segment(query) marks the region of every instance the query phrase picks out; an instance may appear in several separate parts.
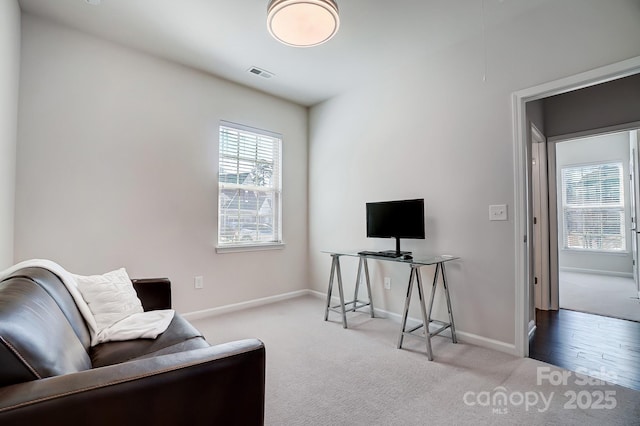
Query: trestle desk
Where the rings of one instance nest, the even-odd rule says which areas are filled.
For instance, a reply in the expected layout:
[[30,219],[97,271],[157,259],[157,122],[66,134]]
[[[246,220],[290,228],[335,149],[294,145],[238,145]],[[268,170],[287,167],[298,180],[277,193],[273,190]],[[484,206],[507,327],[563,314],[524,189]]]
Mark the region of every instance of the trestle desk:
[[[404,336],[409,335],[425,339],[428,359],[433,360],[431,338],[450,328],[452,342],[457,344],[453,313],[446,275],[445,263],[459,259],[458,257],[444,255],[415,259],[404,259],[400,257],[385,257],[372,254],[361,254],[357,252],[344,251],[340,252],[328,251],[323,251],[331,256],[332,260],[327,296],[325,314],[325,321],[328,321],[329,311],[340,313],[343,327],[347,328],[347,313],[368,306],[372,319],[375,315],[371,292],[371,288],[368,264],[368,260],[384,261],[407,264],[410,268],[410,272],[401,323],[401,328],[397,343],[398,350],[402,347]],[[340,261],[340,257],[354,257],[359,258],[359,262],[353,300],[345,301]],[[448,322],[437,320],[431,318],[435,293],[440,273],[448,311]],[[421,324],[407,329],[408,313],[412,296],[414,283],[417,287],[422,320]],[[425,266],[434,266],[435,268],[428,308],[425,304],[425,300],[420,269]],[[359,300],[360,283],[364,274],[368,300]],[[332,307],[331,303],[334,281],[337,281],[339,300],[339,304]],[[430,332],[430,324],[440,327]],[[423,335],[416,334],[422,329]]]

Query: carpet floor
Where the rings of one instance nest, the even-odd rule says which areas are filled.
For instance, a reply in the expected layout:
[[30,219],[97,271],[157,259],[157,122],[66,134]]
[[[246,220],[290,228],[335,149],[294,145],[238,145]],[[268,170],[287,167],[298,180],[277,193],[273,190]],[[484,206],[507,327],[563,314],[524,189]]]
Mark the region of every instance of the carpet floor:
[[616,373],[605,369],[589,372],[593,377],[577,374],[533,359],[521,358],[464,343],[453,344],[449,338],[436,336],[432,340],[435,361],[428,361],[422,339],[405,337],[405,348],[400,350],[395,347],[400,324],[389,319],[371,318],[365,313],[349,314],[349,329],[343,329],[336,314],[330,314],[329,321],[323,321],[324,309],[322,300],[312,296],[304,296],[272,304],[192,321],[212,344],[255,336],[265,343],[267,358],[265,424],[270,425],[548,425],[637,425],[640,418],[640,393],[608,383],[605,379]]
[[640,302],[633,278],[563,271],[559,272],[559,307],[566,309],[640,322]]

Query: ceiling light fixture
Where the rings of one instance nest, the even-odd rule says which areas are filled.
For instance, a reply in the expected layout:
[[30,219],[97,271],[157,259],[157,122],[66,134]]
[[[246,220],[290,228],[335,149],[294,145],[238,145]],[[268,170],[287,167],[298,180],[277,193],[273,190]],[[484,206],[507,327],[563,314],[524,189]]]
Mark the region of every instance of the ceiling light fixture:
[[339,24],[338,6],[334,0],[270,0],[268,7],[267,26],[271,35],[279,41],[287,45],[297,47],[309,47],[321,44],[332,38],[338,30]]

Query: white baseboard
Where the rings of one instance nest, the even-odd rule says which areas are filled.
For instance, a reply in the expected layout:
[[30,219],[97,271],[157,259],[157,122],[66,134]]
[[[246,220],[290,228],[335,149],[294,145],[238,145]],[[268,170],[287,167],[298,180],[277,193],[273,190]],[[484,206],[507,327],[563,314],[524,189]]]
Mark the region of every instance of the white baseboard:
[[[517,356],[521,356],[516,349],[515,344],[511,344],[462,331],[457,328],[456,333],[459,341]],[[380,318],[387,318],[400,324],[403,317],[399,314],[374,307],[374,314]],[[408,317],[406,322],[410,327],[419,325],[423,321],[416,318]],[[312,295],[319,298],[325,299],[327,295],[314,290],[308,290],[308,294]],[[440,327],[434,324],[430,324],[430,331],[436,331]],[[441,335],[451,337],[450,330],[445,330]],[[336,297],[332,297],[332,303],[339,304],[339,299]]]
[[[224,306],[181,314],[186,320],[194,320],[244,310],[249,308],[256,307],[307,295],[311,295],[324,300],[326,298],[326,294],[313,290],[306,289],[287,293]],[[465,332],[458,329],[456,333],[459,341],[495,350],[517,356],[520,356],[516,350],[515,345],[477,335],[472,333]],[[375,315],[379,318],[386,318],[400,324],[402,315],[377,308],[374,308]],[[423,322],[418,319],[410,317],[407,320],[409,326],[416,326]],[[450,330],[446,330],[441,334],[450,337]],[[437,325],[431,324],[429,328],[433,331],[437,329]],[[332,303],[339,303],[338,298],[332,297]]]
[[562,267],[558,269],[562,272],[570,272],[592,274],[597,275],[614,276],[628,278],[633,278],[633,273],[628,273],[616,271],[598,270],[570,267]]
[[248,301],[229,305],[181,314],[186,320],[195,320],[207,317],[214,316],[260,306],[298,297],[309,294],[310,290],[301,290],[292,292]]

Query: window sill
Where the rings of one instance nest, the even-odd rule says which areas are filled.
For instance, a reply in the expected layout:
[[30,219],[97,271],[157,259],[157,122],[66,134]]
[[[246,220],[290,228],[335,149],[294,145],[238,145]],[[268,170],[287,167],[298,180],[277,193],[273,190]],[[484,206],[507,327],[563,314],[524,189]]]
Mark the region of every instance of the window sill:
[[216,246],[216,253],[227,253],[248,252],[255,251],[276,250],[285,249],[285,243],[264,243],[262,244],[246,244],[238,245]]
[[622,256],[626,256],[630,254],[630,252],[626,250],[620,251],[593,250],[585,249],[576,249],[562,248],[561,251],[567,253],[583,254],[604,255]]

